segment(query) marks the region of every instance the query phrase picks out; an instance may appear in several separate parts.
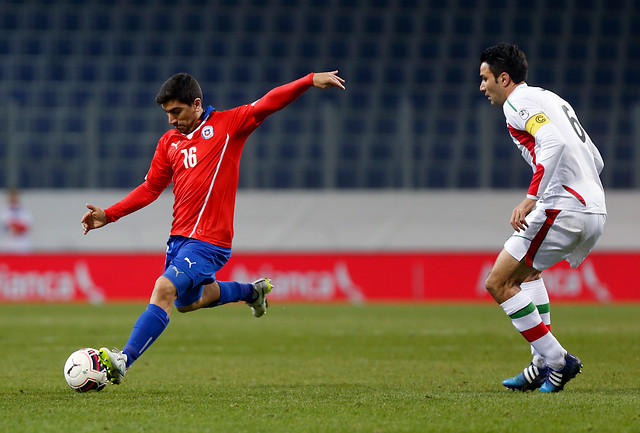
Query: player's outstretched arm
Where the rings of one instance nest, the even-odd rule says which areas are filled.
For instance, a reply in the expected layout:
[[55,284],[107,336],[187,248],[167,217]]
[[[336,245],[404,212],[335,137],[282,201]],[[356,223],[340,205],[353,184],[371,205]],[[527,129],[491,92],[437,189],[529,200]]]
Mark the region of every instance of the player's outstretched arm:
[[85,235],[91,230],[96,229],[102,227],[107,224],[107,219],[106,214],[104,210],[96,206],[90,204],[86,204],[86,206],[89,210],[83,216],[81,221],[83,229]]
[[333,87],[337,87],[345,91],[345,85],[344,87],[345,80],[337,75],[338,69],[330,72],[315,73],[313,76],[313,85],[318,88],[323,89]]
[[262,122],[265,118],[290,104],[307,90],[312,87],[324,89],[334,87],[345,89],[343,83],[346,81],[339,77],[336,71],[316,73],[311,73],[301,78],[286,84],[277,87],[271,90],[253,104],[254,108],[254,115],[255,119],[258,123]]
[[158,198],[164,189],[169,185],[170,177],[165,184],[161,183],[153,184],[146,180],[117,203],[104,210],[96,206],[89,204],[85,205],[89,210],[83,217],[81,221],[85,236],[91,230],[99,228],[109,223],[115,222],[120,218],[136,211],[146,206]]

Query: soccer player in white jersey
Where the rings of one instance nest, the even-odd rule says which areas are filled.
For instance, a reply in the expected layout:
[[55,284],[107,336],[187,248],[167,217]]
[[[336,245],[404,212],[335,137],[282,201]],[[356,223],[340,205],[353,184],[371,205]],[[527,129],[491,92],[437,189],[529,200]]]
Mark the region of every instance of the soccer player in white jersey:
[[312,87],[324,89],[335,87],[344,89],[344,80],[333,72],[311,73],[301,78],[273,89],[253,103],[222,111],[204,105],[202,91],[196,79],[185,73],[179,73],[169,78],[160,89],[155,101],[166,112],[169,123],[174,126],[160,138],[145,181],[117,203],[105,209],[89,204],[81,222],[85,234],[138,210],[154,201],[172,182],[174,195],[173,218],[166,256],[164,273],[156,280],[147,308],[139,317],[122,351],[101,348],[99,352],[102,363],[106,366],[108,378],[112,383],[120,383],[128,368],[160,335],[168,324],[173,305],[182,313],[242,301],[249,305],[255,318],[262,316],[268,307],[266,296],[273,288],[266,277],[252,283],[217,281],[214,274],[226,264],[231,254],[234,212],[241,154],[247,138],[268,116],[285,107]]
[[524,158],[532,168],[533,174],[526,197],[512,212],[510,223],[515,231],[506,242],[485,282],[486,288],[511,319],[513,324],[531,345],[533,357],[530,365],[517,375],[503,381],[503,385],[510,389],[525,391],[538,389],[545,393],[561,391],[567,382],[581,372],[582,364],[579,358],[567,352],[550,330],[549,297],[541,275],[544,270],[563,260],[569,261],[571,267],[578,267],[594,247],[603,230],[606,218],[605,196],[599,175],[604,165],[601,155],[578,119],[571,105],[553,92],[537,87],[529,87],[526,82],[528,66],[525,54],[515,45],[501,44],[485,49],[480,58],[480,91],[484,93],[492,105],[502,107],[510,135]]

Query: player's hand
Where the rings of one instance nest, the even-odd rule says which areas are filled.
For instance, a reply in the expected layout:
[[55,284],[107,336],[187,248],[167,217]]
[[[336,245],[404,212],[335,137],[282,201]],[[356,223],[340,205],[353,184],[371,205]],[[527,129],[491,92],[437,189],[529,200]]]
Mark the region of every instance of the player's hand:
[[526,220],[526,216],[534,209],[536,204],[536,200],[528,198],[526,198],[513,210],[512,215],[510,222],[511,226],[518,232],[521,230],[525,231],[528,225]]
[[346,81],[337,75],[338,69],[330,72],[314,73],[313,78],[313,85],[318,88],[324,89],[332,87],[337,87],[345,91],[345,86],[342,84]]
[[85,236],[90,230],[99,228],[107,224],[106,214],[103,209],[96,206],[90,204],[86,204],[86,207],[90,210],[84,214],[81,221],[83,229]]

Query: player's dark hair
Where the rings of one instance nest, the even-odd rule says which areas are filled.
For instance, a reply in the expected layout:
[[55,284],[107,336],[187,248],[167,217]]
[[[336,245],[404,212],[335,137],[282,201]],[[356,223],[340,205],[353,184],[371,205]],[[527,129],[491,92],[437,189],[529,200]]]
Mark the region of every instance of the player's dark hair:
[[192,104],[195,99],[203,97],[201,88],[195,78],[186,73],[178,73],[169,78],[161,87],[155,99],[155,100],[158,105],[162,105],[169,101],[176,100],[185,104]]
[[497,82],[498,77],[505,71],[516,84],[526,81],[528,73],[528,65],[526,57],[523,51],[515,45],[503,43],[488,48],[483,51],[480,58],[482,63],[487,63],[489,69],[493,74]]

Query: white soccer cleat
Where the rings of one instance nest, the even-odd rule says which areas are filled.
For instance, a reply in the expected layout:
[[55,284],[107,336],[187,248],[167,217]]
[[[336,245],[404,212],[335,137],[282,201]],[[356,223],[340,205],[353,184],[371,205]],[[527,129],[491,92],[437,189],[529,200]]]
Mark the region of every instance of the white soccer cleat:
[[107,378],[114,384],[119,384],[122,380],[127,370],[127,356],[119,350],[115,348],[111,351],[105,347],[99,349],[99,357],[101,362],[107,369]]
[[254,291],[254,296],[257,296],[253,302],[246,302],[251,308],[252,312],[255,317],[260,317],[265,314],[268,307],[268,303],[266,295],[272,291],[273,287],[270,280],[267,278],[261,278],[253,283]]

